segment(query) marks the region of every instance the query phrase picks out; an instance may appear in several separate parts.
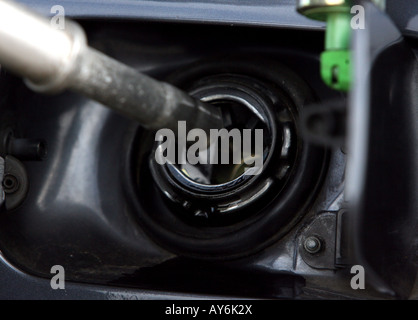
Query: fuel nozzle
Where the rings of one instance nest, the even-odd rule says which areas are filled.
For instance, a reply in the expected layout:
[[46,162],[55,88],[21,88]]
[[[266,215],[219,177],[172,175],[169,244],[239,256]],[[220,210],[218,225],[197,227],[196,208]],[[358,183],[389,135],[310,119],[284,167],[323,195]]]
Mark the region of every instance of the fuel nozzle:
[[2,66],[25,78],[27,85],[35,91],[45,93],[55,93],[68,89],[86,96],[128,117],[138,121],[144,127],[150,129],[168,128],[176,130],[178,121],[187,121],[189,125],[207,131],[224,127],[219,108],[199,101],[177,88],[167,83],[158,81],[88,46],[84,32],[79,25],[67,19],[65,30],[59,30],[51,26],[50,21],[20,5],[8,0],[0,0],[0,62]]

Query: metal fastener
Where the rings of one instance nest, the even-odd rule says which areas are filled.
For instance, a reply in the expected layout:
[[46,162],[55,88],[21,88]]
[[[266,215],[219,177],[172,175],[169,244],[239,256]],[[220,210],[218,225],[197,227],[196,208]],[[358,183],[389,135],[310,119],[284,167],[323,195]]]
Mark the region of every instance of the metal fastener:
[[317,237],[315,236],[311,236],[307,238],[306,239],[304,243],[304,249],[309,253],[313,254],[317,253],[321,250],[322,246],[321,240]]

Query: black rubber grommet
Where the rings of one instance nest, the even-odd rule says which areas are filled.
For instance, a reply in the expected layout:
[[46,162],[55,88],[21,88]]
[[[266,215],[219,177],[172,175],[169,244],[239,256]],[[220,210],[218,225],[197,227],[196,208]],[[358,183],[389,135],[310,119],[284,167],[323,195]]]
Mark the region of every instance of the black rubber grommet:
[[[258,251],[286,234],[309,209],[319,189],[327,162],[327,152],[323,149],[303,142],[296,123],[300,110],[316,99],[308,85],[292,71],[277,62],[264,59],[262,65],[256,64],[252,58],[225,57],[217,60],[200,62],[176,73],[169,81],[183,89],[190,90],[198,80],[217,75],[237,75],[255,79],[254,83],[262,83],[271,89],[272,99],[276,99],[275,103],[284,104],[291,109],[295,122],[295,130],[298,137],[295,162],[285,184],[264,200],[249,208],[250,213],[243,214],[244,219],[228,221],[223,225],[197,225],[182,219],[181,215],[165,198],[150,173],[149,160],[154,138],[153,133],[139,129],[136,136],[132,138],[132,148],[128,156],[129,165],[126,173],[130,180],[126,189],[130,203],[138,214],[138,220],[148,234],[158,243],[169,250],[182,255],[203,258],[234,258]],[[266,169],[266,174],[274,173],[274,163],[269,163]]]

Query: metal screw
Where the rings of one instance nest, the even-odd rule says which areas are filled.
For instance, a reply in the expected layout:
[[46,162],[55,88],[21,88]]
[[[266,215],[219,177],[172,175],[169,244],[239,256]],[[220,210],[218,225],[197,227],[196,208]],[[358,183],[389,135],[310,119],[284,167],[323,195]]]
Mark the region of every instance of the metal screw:
[[321,249],[322,245],[321,241],[318,237],[314,236],[307,237],[304,243],[304,248],[308,253],[313,254],[318,253]]
[[17,191],[19,187],[19,182],[17,178],[13,175],[9,174],[6,174],[4,177],[3,181],[3,185],[5,193],[10,194],[11,194]]

